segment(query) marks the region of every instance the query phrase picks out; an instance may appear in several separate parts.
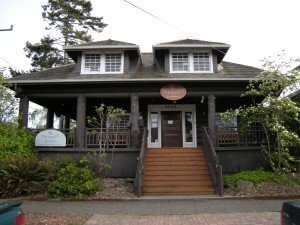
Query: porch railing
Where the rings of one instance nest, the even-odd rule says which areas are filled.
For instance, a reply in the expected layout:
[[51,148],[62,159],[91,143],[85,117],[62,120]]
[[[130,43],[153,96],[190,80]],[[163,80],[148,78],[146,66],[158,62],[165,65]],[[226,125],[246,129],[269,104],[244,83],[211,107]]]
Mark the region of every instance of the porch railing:
[[202,127],[203,146],[204,152],[208,165],[209,170],[212,177],[212,180],[216,191],[218,192],[219,196],[223,196],[224,191],[223,186],[223,182],[222,167],[219,163],[219,160],[217,155],[213,144],[208,134],[207,129],[206,127]]
[[239,127],[217,127],[216,132],[217,132],[216,137],[216,146],[219,147],[259,147],[264,143],[266,139],[266,135],[262,127],[253,127],[250,129],[244,131]]
[[[76,130],[75,128],[73,129],[53,129],[61,132],[64,134],[65,134],[66,138],[66,147],[71,148],[75,147]],[[29,129],[29,131],[33,133],[35,136],[40,132],[46,129]]]
[[146,157],[147,141],[147,128],[144,128],[143,133],[141,149],[139,155],[138,159],[138,163],[136,171],[136,175],[134,183],[134,191],[137,197],[141,197],[143,190],[144,177],[145,161]]
[[[108,129],[108,131],[106,128],[102,129],[102,141],[101,146],[105,145],[109,147],[125,148],[129,148],[130,146],[130,129],[126,128],[120,128],[116,130]],[[92,148],[99,147],[99,142],[100,138],[99,137],[100,133],[100,129],[92,128],[86,128],[86,131],[85,144],[87,148]]]

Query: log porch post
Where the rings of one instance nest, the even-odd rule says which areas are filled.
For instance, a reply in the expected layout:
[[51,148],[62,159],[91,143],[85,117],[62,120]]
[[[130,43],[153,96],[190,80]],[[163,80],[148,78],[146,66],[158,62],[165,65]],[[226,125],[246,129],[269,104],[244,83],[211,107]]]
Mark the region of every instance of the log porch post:
[[47,129],[52,128],[53,128],[54,116],[54,111],[52,109],[48,108],[47,110],[47,114],[46,127]]
[[86,97],[82,95],[79,95],[77,98],[77,106],[76,125],[76,147],[79,148],[84,148],[85,146],[85,137],[86,123],[85,125],[86,119]]
[[28,127],[28,123],[29,107],[29,99],[26,95],[20,97],[19,108],[19,125],[20,127],[24,127],[26,128]]
[[139,134],[140,132],[138,123],[139,117],[139,96],[136,94],[131,94],[131,143],[132,147],[138,147],[139,145]]
[[214,145],[216,144],[216,127],[215,123],[216,117],[216,108],[215,101],[216,97],[213,95],[209,95],[208,98],[208,126],[211,139]]

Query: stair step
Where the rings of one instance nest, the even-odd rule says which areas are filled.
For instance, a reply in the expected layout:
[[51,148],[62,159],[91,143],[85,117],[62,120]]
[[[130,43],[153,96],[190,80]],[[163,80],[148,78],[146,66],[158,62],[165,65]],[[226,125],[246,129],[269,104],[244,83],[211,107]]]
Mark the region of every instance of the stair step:
[[209,174],[201,175],[166,175],[150,175],[146,174],[148,175],[144,177],[144,181],[178,181],[182,181],[199,180],[208,180],[210,181],[211,179]]
[[206,188],[207,187],[212,187],[212,185],[211,181],[207,180],[188,180],[190,181],[182,180],[175,180],[169,181],[171,180],[157,181],[158,180],[152,181],[147,180],[145,181],[144,182],[144,188],[151,187],[189,187],[198,186]]
[[146,166],[148,167],[155,166],[206,166],[206,163],[202,161],[203,162],[199,161],[176,161],[178,162],[174,161],[159,161],[157,162],[146,162]]
[[192,157],[164,157],[160,158],[156,157],[148,157],[147,159],[146,157],[146,162],[179,162],[186,161],[184,162],[189,161],[198,161],[203,162],[207,163],[206,162],[204,158]]
[[204,155],[202,155],[199,153],[154,153],[156,154],[147,153],[146,158],[177,158],[184,157],[197,158],[201,159],[199,158],[204,158]]
[[160,149],[147,149],[144,178],[144,184],[143,191],[145,195],[201,195],[214,194],[214,190],[210,174],[208,169],[203,150],[199,148],[164,148]]
[[167,170],[178,171],[197,170],[208,171],[208,169],[206,165],[146,165],[146,171],[155,170]]
[[215,194],[214,191],[199,191],[195,192],[167,192],[169,193],[161,192],[144,192],[144,195],[147,196],[164,196],[169,195],[167,196],[180,195],[213,195]]
[[214,193],[214,190],[212,186],[183,186],[177,187],[177,186],[151,187],[145,187],[145,185],[143,189],[144,193],[178,193],[197,192],[209,192]]
[[198,148],[166,148],[158,149],[154,148],[156,149],[149,149],[148,148],[147,153],[157,154],[162,153],[203,153],[203,150]]
[[147,176],[172,176],[176,175],[180,176],[195,175],[209,175],[210,177],[210,174],[208,170],[194,170],[182,171],[164,170],[147,170],[147,166],[146,169],[144,176],[144,180]]

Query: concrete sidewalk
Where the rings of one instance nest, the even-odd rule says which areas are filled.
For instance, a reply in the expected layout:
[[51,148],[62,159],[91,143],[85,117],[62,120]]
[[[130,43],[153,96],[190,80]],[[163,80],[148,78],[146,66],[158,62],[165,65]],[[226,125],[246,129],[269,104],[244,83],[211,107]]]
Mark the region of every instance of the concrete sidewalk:
[[178,215],[159,215],[155,216],[125,215],[104,215],[96,214],[89,219],[84,225],[200,225],[255,225],[259,224],[264,225],[280,225],[280,213],[276,212],[269,212],[257,213],[251,212],[253,213],[231,213],[209,214]]
[[282,203],[288,200],[249,200],[239,199],[241,200],[233,199],[180,199],[182,200],[174,199],[163,199],[147,200],[144,199],[140,200],[116,201],[24,201],[22,208],[26,213],[34,213],[71,214],[91,214],[114,215],[175,215],[204,214],[231,213],[267,212],[279,212],[281,209]]

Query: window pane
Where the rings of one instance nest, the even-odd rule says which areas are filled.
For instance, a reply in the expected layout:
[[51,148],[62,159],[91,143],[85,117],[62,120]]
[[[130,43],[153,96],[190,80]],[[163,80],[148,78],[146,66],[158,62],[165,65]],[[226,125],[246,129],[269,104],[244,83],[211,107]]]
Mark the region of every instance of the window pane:
[[193,131],[192,116],[192,112],[185,112],[185,137],[186,135],[185,140],[187,142],[193,142]]
[[158,143],[158,112],[152,112],[150,116],[151,130],[151,143]]
[[106,54],[105,65],[105,72],[121,72],[121,54]]
[[202,53],[194,53],[193,55],[193,59],[194,71],[210,71],[210,65],[209,54],[208,52],[204,52]]
[[84,70],[87,72],[100,72],[100,66],[101,54],[85,54],[85,61]]
[[172,56],[172,67],[173,71],[189,71],[189,70],[188,53],[173,53]]

